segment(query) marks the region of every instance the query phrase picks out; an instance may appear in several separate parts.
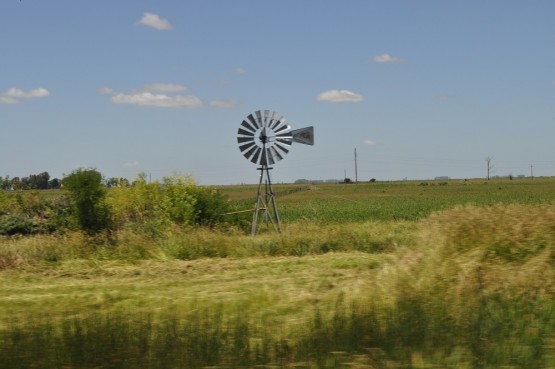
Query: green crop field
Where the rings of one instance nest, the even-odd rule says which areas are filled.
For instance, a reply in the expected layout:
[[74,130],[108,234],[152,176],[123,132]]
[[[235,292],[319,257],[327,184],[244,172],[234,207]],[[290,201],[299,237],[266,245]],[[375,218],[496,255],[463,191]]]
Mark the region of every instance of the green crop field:
[[[555,368],[555,178],[516,179],[383,182],[351,184],[275,185],[283,231],[280,235],[263,227],[259,236],[249,236],[251,213],[225,216],[224,222],[209,226],[143,224],[121,227],[110,234],[89,235],[76,230],[0,237],[0,368],[272,368]],[[229,202],[229,211],[252,209],[257,186],[221,186]],[[65,195],[64,192],[5,194],[0,199],[8,204],[15,195],[22,209]]]
[[[456,205],[471,204],[481,206],[499,204],[537,204],[550,203],[555,200],[555,180],[551,178],[537,178],[533,179],[501,179],[487,181],[482,179],[466,180],[386,182],[350,184],[320,184],[308,186],[290,185],[276,186],[274,190],[277,194],[298,190],[279,198],[280,213],[288,221],[307,219],[325,223],[376,220],[417,220],[427,216],[432,212],[451,208]],[[231,199],[237,201],[239,207],[252,208],[256,186],[230,186],[223,188],[224,193],[228,194]]]

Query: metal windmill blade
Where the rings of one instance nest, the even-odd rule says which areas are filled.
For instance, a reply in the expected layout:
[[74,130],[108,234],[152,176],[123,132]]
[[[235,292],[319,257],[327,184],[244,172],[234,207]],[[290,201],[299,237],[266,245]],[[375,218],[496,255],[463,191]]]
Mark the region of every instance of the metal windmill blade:
[[245,158],[257,165],[272,165],[283,159],[284,155],[288,153],[292,142],[289,132],[291,127],[285,123],[285,119],[276,112],[270,112],[270,110],[258,110],[243,120],[238,130],[237,140],[240,150]]

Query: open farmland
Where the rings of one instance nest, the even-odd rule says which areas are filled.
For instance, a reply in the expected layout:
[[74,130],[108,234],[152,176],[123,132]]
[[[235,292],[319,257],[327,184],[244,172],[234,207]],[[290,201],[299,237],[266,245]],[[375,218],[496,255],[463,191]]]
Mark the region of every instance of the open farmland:
[[[269,231],[252,238],[241,226],[249,215],[231,215],[230,224],[213,228],[191,227],[174,228],[162,235],[146,236],[138,231],[122,230],[112,244],[77,233],[0,238],[0,361],[7,368],[164,368],[229,367],[392,368],[450,367],[455,368],[546,368],[555,366],[555,178],[527,179],[369,183],[309,186],[277,185],[275,191],[289,194],[277,197],[284,230],[281,236]],[[230,186],[222,189],[238,210],[252,207],[256,186]]]
[[[497,179],[488,181],[483,179],[437,181],[415,181],[383,182],[351,184],[275,185],[275,192],[292,193],[278,199],[280,213],[285,220],[291,222],[302,219],[307,219],[326,223],[377,220],[389,221],[396,220],[417,220],[427,216],[432,212],[451,208],[457,205],[473,205],[482,206],[498,204],[543,204],[555,201],[555,178],[537,178],[533,179]],[[253,196],[256,192],[256,186],[231,186],[222,188],[224,192],[239,203],[238,208],[252,208]]]

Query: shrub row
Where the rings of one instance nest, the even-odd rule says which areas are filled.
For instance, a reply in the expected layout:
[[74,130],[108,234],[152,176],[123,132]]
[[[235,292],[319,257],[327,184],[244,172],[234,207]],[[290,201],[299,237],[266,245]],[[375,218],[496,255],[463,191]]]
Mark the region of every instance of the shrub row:
[[21,192],[10,194],[0,191],[0,235],[29,235],[39,233],[62,233],[69,230],[80,229],[92,235],[106,230],[115,231],[128,228],[144,230],[148,233],[159,234],[167,230],[173,225],[185,225],[194,224],[212,226],[223,221],[222,214],[227,211],[229,204],[227,198],[218,190],[197,186],[191,178],[178,176],[166,177],[160,182],[147,183],[145,175],[141,175],[134,181],[132,186],[107,188],[103,182],[101,173],[93,169],[78,169],[63,179],[63,191],[55,196],[47,196],[39,191]]

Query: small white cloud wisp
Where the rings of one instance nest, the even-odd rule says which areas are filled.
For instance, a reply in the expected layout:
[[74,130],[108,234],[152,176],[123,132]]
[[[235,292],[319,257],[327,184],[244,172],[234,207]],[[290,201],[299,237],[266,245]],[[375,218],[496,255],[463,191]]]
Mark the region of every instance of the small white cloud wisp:
[[159,15],[153,13],[145,12],[142,18],[136,23],[142,25],[159,30],[171,30],[172,27],[168,20],[160,18]]
[[25,91],[19,88],[12,87],[3,93],[0,94],[0,104],[16,104],[21,102],[26,99],[37,98],[45,97],[50,96],[50,92],[45,88],[42,87],[33,89],[28,91]]
[[349,103],[360,102],[363,100],[363,96],[354,92],[347,90],[342,90],[333,89],[322,92],[317,96],[317,100],[326,102],[335,103]]
[[378,55],[373,58],[374,62],[379,63],[398,63],[406,61],[403,58],[399,57],[393,56],[387,53],[383,53],[385,54]]
[[125,104],[164,108],[197,108],[203,105],[202,101],[197,97],[193,95],[183,95],[176,93],[189,90],[184,86],[173,84],[156,83],[145,85],[143,88],[129,92],[131,93],[114,92],[110,87],[104,87],[97,90],[99,94],[107,95],[111,96],[111,101],[116,104]]
[[126,104],[157,107],[166,108],[194,108],[202,106],[202,101],[195,96],[191,95],[184,96],[178,95],[174,96],[170,96],[166,94],[155,94],[148,92],[141,92],[143,93],[131,94],[117,93],[112,96],[112,102],[116,104]]
[[368,145],[371,146],[376,144],[375,141],[368,139],[364,139],[363,142],[364,145]]

